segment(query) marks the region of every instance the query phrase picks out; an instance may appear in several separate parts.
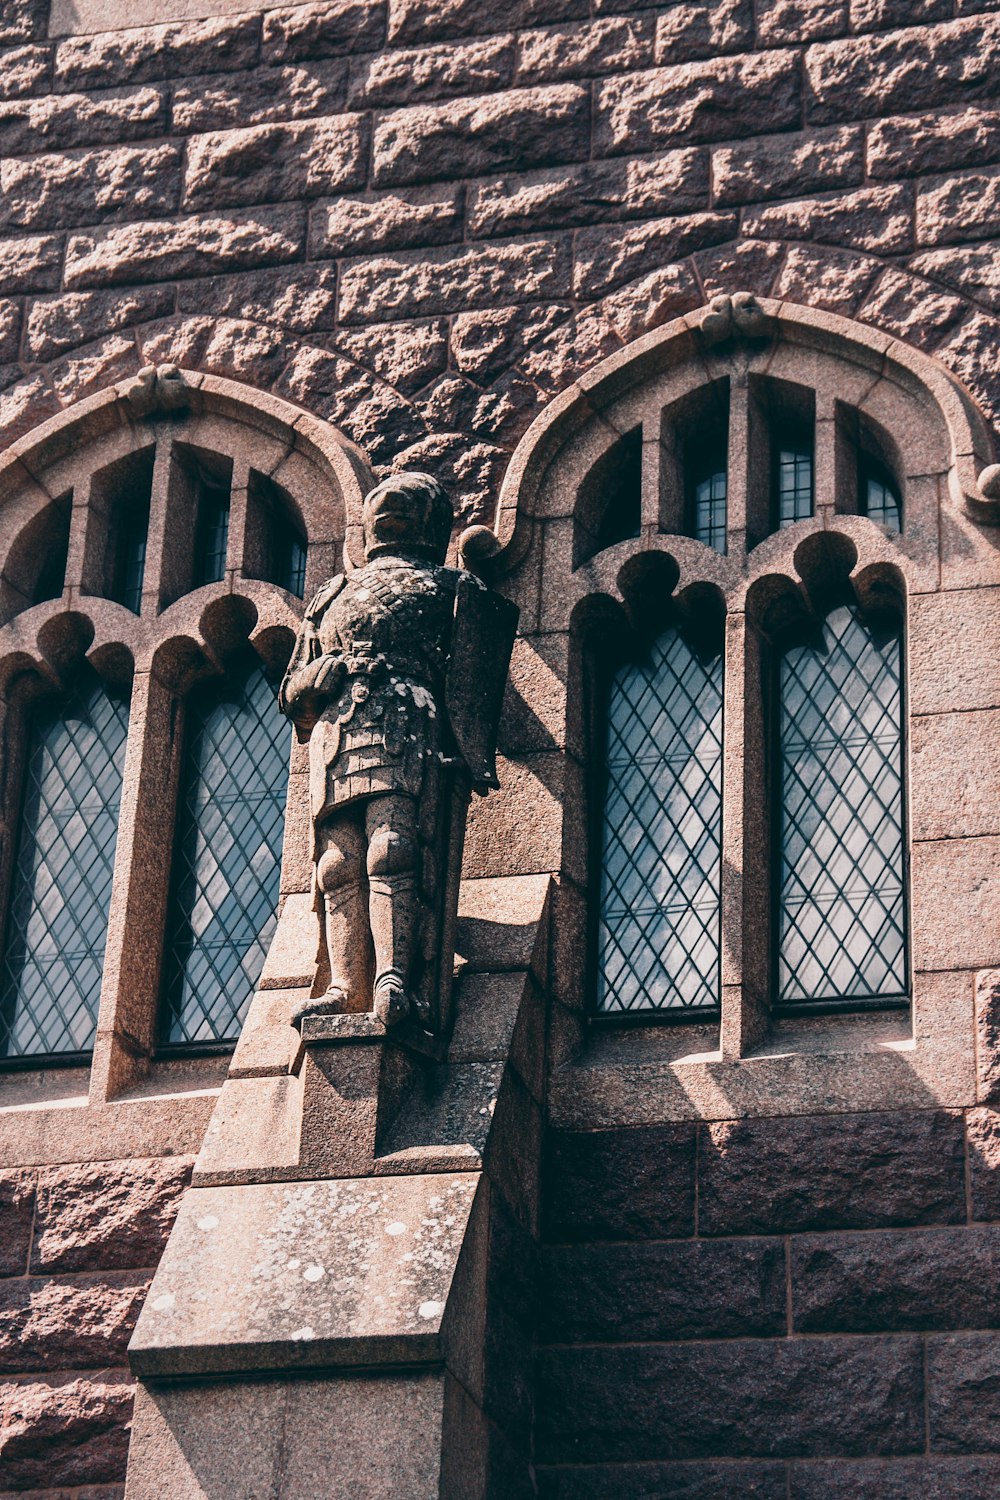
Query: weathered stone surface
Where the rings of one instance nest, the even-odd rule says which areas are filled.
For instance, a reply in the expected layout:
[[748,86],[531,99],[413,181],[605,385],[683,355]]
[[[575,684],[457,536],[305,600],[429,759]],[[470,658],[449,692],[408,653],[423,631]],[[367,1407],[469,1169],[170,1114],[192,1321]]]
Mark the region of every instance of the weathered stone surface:
[[813,305],[848,316],[853,314],[879,269],[879,264],[872,259],[857,255],[840,255],[815,251],[805,246],[794,245],[789,248],[786,260],[774,286],[774,295],[807,305]]
[[[952,19],[953,7],[950,0],[850,0],[850,17],[851,29],[859,31],[884,29]],[[983,10],[989,6],[979,6]]]
[[56,236],[44,235],[0,240],[0,283],[6,293],[47,291],[58,287],[62,248],[60,239]]
[[542,307],[504,308],[473,314],[457,314],[451,324],[451,348],[456,367],[463,373],[482,383],[515,364],[522,354],[570,313],[569,304],[562,303]]
[[915,346],[931,350],[966,316],[967,306],[961,300],[917,279],[887,268],[871,288],[857,311],[858,318],[894,333]]
[[177,206],[180,184],[180,151],[173,145],[142,148],[128,147],[70,154],[51,154],[0,163],[0,223],[14,229],[44,229],[127,218],[136,213],[149,214],[173,211]]
[[469,233],[478,238],[527,232],[544,227],[567,227],[702,208],[708,204],[708,162],[706,153],[692,149],[627,163],[596,163],[485,182],[471,189],[468,212]]
[[281,378],[278,391],[332,421],[363,447],[373,463],[390,463],[402,448],[424,436],[425,427],[418,413],[397,392],[366,369],[322,350],[302,349],[296,354]]
[[[604,298],[601,304],[603,319],[588,319],[586,325],[593,331],[587,345],[601,344],[601,355],[614,352],[609,340],[605,345],[606,335],[601,331],[605,327],[625,343],[699,305],[703,299],[689,262],[664,267]],[[541,351],[535,378],[541,379],[544,355]],[[560,373],[558,365],[555,371],[548,371],[544,383],[551,387],[552,375]],[[747,285],[745,279],[739,279],[740,289]]]
[[959,247],[924,252],[909,261],[913,270],[949,286],[966,297],[970,297],[993,311],[1000,311],[1000,241],[993,240],[977,246]]
[[719,140],[756,133],[763,119],[771,130],[798,125],[800,114],[799,75],[795,53],[779,51],[641,72],[598,85],[595,98],[595,149],[599,154],[613,155],[654,149],[663,144]]
[[975,975],[975,1007],[977,1034],[977,1097],[980,1103],[995,1105],[1000,1104],[1000,971],[991,968]]
[[972,235],[979,238],[1000,232],[1000,167],[983,172],[958,174],[922,185],[917,195],[917,241],[922,245],[948,243]]
[[709,0],[693,0],[693,2],[672,6],[657,18],[655,59],[658,64],[669,64],[712,57],[751,48],[754,25],[752,0],[723,0],[719,3]]
[[5,442],[11,442],[35,425],[58,412],[61,408],[47,380],[39,375],[19,382],[0,395],[0,435]]
[[849,1463],[825,1462],[790,1467],[790,1500],[911,1500],[918,1494],[922,1500],[992,1500],[1000,1483],[1000,1459],[987,1457],[955,1458],[922,1455],[918,1458],[893,1461],[876,1460]]
[[886,180],[946,171],[957,168],[983,165],[1000,157],[1000,110],[969,108],[955,112],[933,112],[878,121],[870,127],[867,138],[867,167],[870,177]]
[[40,39],[45,35],[46,8],[42,0],[12,0],[4,6],[3,16],[0,20],[0,45],[30,40],[36,37]]
[[146,1160],[44,1168],[39,1176],[32,1272],[43,1272],[150,1267],[157,1263],[176,1213],[180,1197],[189,1179],[191,1162],[186,1158]]
[[938,26],[910,28],[880,36],[868,36],[814,44],[805,53],[805,69],[811,93],[810,119],[818,123],[913,111],[954,102],[965,103],[983,95],[993,95],[1000,86],[996,66],[1000,37],[1000,19],[989,18],[960,20]]
[[[304,238],[304,215],[300,209],[283,207],[256,209],[252,216],[239,219],[199,216],[180,219],[134,223],[102,232],[71,236],[66,251],[65,285],[72,289],[164,280],[174,276],[187,277],[288,262],[300,253]],[[49,290],[55,281],[51,275],[41,284],[28,285],[25,290]],[[54,250],[58,257],[58,240],[34,241]],[[23,250],[29,241],[12,242],[11,251]],[[8,246],[0,244],[0,265]]]
[[543,1342],[630,1342],[777,1335],[787,1332],[785,1250],[779,1239],[744,1240],[554,1247],[543,1253],[540,1301]]
[[343,115],[312,122],[263,125],[196,136],[188,143],[184,182],[183,206],[189,209],[290,201],[360,187],[366,176],[367,133],[361,115]]
[[607,1464],[536,1469],[539,1500],[620,1500],[625,1494],[632,1500],[661,1500],[668,1495],[671,1500],[727,1500],[738,1495],[745,1500],[787,1500],[787,1480],[784,1464],[763,1462],[686,1462],[682,1463]]
[[653,18],[615,17],[580,25],[521,32],[517,39],[517,82],[522,83],[539,83],[565,78],[580,78],[633,70],[650,64],[653,60]]
[[186,23],[174,23],[66,38],[56,46],[55,75],[62,89],[114,86],[211,72],[248,69],[256,60],[260,34],[260,18],[252,14],[227,18],[222,17]]
[[35,1202],[35,1181],[33,1172],[5,1171],[0,1174],[0,1276],[22,1276],[27,1269]]
[[912,1234],[900,1231],[796,1237],[790,1241],[793,1326],[796,1332],[819,1333],[897,1332],[955,1328],[990,1328],[1000,1325],[1000,1292],[993,1269],[1000,1246],[1000,1226],[976,1228],[964,1226]]
[[1000,1335],[969,1333],[928,1339],[928,1419],[930,1443],[933,1450],[944,1453],[1000,1452]]
[[756,13],[759,43],[769,46],[798,43],[841,35],[847,30],[847,0],[759,0]]
[[175,132],[188,133],[237,126],[244,128],[283,119],[338,114],[345,105],[347,66],[345,61],[332,61],[305,65],[258,69],[246,74],[215,74],[177,84],[173,90],[171,116]]
[[[715,1123],[702,1127],[699,1155],[699,1230],[705,1234],[759,1233],[960,1222],[965,1216],[964,1147],[961,1116],[931,1110]],[[802,1163],[809,1161],[809,1174],[803,1175]]]
[[967,1117],[968,1147],[971,1197],[971,1215],[974,1220],[989,1221],[1000,1220],[1000,1113],[990,1107],[969,1110]]
[[80,1276],[69,1278],[13,1277],[0,1285],[0,1365],[7,1374],[114,1366],[124,1364],[126,1347],[148,1287],[148,1278],[134,1273],[106,1273],[102,1276]]
[[311,265],[303,268],[252,271],[183,283],[177,290],[177,311],[248,320],[305,333],[331,330],[335,324],[336,278],[334,266]]
[[967,386],[988,417],[1000,421],[1000,342],[996,316],[974,312],[934,352]]
[[563,389],[586,370],[619,347],[622,341],[610,323],[599,316],[584,312],[560,322],[540,339],[522,358],[520,367],[524,374],[541,389],[550,393]]
[[[1000,962],[997,929],[991,923],[991,915],[1000,896],[1000,836],[921,841],[914,845],[912,867],[913,962],[917,968],[933,970],[992,967]],[[964,916],[961,925],[954,920],[955,904]]]
[[740,240],[697,253],[695,259],[704,289],[704,298],[709,300],[719,294],[731,294],[738,291],[750,290],[762,295],[769,295],[780,265],[795,253],[794,248],[787,251],[775,244],[762,241]]
[[722,1344],[648,1345],[543,1351],[539,1361],[539,1426],[536,1451],[542,1462],[568,1461],[585,1452],[590,1461],[748,1456],[774,1457],[913,1453],[924,1447],[922,1342],[914,1337],[876,1339],[744,1340]]
[[55,366],[50,373],[51,382],[57,394],[66,405],[139,371],[141,364],[135,338],[121,334],[113,334],[86,347]]
[[128,1447],[128,1423],[132,1410],[133,1386],[126,1373],[109,1372],[92,1378],[54,1377],[50,1382],[32,1381],[13,1382],[0,1386],[0,1469],[6,1486],[15,1486],[18,1491],[123,1481]]
[[0,151],[4,156],[94,144],[120,144],[130,140],[164,133],[167,121],[167,102],[164,90],[145,87],[92,94],[48,95],[42,98],[12,100],[0,106]]
[[392,106],[409,103],[420,104],[457,95],[475,94],[509,86],[513,79],[516,42],[511,34],[480,40],[419,49],[405,49],[383,52],[359,61],[352,69],[348,96],[352,107]]
[[828,198],[801,199],[749,211],[744,215],[744,232],[755,237],[807,240],[838,246],[846,246],[877,255],[904,252],[911,248],[913,240],[912,198],[903,187],[892,186],[864,189]]
[[814,132],[795,143],[786,136],[767,136],[751,142],[720,148],[712,152],[712,170],[715,205],[721,207],[762,201],[769,198],[855,185],[861,182],[864,171],[864,145],[862,133],[858,128],[845,127]]
[[374,257],[366,261],[349,263],[342,269],[340,289],[340,315],[345,324],[415,318],[511,302],[565,296],[569,290],[569,257],[567,244],[553,239],[534,239],[491,246],[466,246],[459,249]]
[[[419,0],[389,0],[387,38],[390,43],[433,41],[491,32],[496,28],[496,9],[485,0],[439,0],[431,7]],[[586,0],[513,0],[504,10],[504,25],[517,29],[586,17],[589,8]]]
[[563,84],[455,101],[436,106],[397,111],[381,119],[374,130],[372,180],[383,186],[476,175],[506,168],[519,169],[584,159],[588,154],[590,104],[588,92],[578,85]]
[[350,359],[370,369],[383,380],[405,394],[412,394],[420,390],[446,369],[448,361],[448,327],[444,319],[425,323],[382,324],[375,330],[360,329],[356,333],[341,331],[336,342]]
[[586,229],[577,233],[575,249],[574,291],[580,298],[590,298],[602,295],[666,262],[672,262],[693,251],[734,238],[737,230],[736,216],[723,214],[691,214],[645,222],[628,228]]
[[38,46],[24,46],[6,51],[3,56],[3,65],[0,71],[0,99],[12,99],[40,91],[48,79],[51,71],[52,57],[50,48]]
[[687,1237],[693,1232],[695,1151],[695,1128],[680,1124],[653,1128],[588,1132],[551,1131],[546,1142],[543,1195],[548,1238],[553,1241]]
[[317,205],[312,215],[310,230],[310,253],[316,257],[363,253],[367,251],[429,246],[461,240],[463,227],[464,191],[449,186],[402,194],[386,193],[356,198],[342,197],[331,203]]
[[292,6],[267,12],[263,21],[262,56],[267,63],[316,59],[361,52],[380,46],[384,35],[384,0],[335,0],[331,3]]

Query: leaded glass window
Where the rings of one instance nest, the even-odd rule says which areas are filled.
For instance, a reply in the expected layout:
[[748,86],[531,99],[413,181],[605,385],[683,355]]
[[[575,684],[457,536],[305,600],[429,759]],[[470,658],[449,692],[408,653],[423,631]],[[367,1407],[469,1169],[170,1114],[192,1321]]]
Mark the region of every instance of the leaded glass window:
[[794,646],[781,657],[779,677],[780,796],[777,1001],[782,1004],[883,1001],[902,998],[907,992],[905,869],[904,863],[901,644],[899,628],[878,630],[866,624],[855,606],[834,608],[823,623],[820,643]]
[[19,1057],[86,1052],[93,1047],[106,941],[128,723],[128,705],[90,677],[83,678],[70,699],[33,713],[27,739],[23,804],[12,881],[0,986],[0,1056]]
[[726,550],[727,500],[727,475],[724,467],[714,468],[709,467],[697,476],[693,486],[692,509],[692,535],[722,553]]
[[862,469],[861,480],[862,502],[863,513],[875,521],[895,531],[901,530],[901,515],[902,509],[899,496],[886,473],[872,467]]
[[201,695],[188,704],[166,955],[161,1039],[167,1045],[221,1041],[236,1037],[259,978],[276,921],[291,729],[277,709],[275,690],[257,667],[226,695]]
[[718,653],[705,660],[674,627],[655,640],[646,661],[622,666],[613,681],[609,700],[598,944],[598,1006],[603,1011],[715,1009],[720,1004],[720,894],[722,734],[722,661]]
[[136,615],[140,612],[144,581],[149,521],[149,499],[140,498],[123,508],[118,524],[113,597]]
[[196,587],[223,580],[226,567],[230,513],[230,485],[202,472],[198,477],[197,531],[195,553],[195,571],[194,582]]
[[813,457],[811,444],[801,435],[783,435],[778,441],[775,463],[775,486],[776,522],[779,529],[813,515]]

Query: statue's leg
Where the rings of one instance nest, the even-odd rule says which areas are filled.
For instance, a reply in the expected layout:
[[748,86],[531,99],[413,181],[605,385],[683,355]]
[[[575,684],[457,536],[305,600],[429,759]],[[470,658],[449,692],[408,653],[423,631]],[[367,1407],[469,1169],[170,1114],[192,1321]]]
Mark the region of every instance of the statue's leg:
[[300,1014],[316,1015],[366,1009],[371,982],[371,962],[365,896],[365,837],[358,812],[352,809],[324,822],[316,830],[317,864],[316,869],[317,883],[324,902],[326,939],[330,966],[330,981],[325,997],[308,1000],[300,1009]]
[[375,955],[374,1010],[388,1026],[405,1018],[409,1011],[411,978],[416,954],[420,916],[419,869],[420,850],[417,827],[417,802],[409,796],[391,794],[374,798],[366,808],[367,868],[369,883],[369,915]]

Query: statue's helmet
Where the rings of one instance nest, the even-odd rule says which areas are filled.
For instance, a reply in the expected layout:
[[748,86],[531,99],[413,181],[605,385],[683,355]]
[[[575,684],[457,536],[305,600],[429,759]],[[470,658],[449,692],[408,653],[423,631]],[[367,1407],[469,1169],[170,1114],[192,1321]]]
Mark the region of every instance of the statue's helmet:
[[440,483],[430,475],[422,473],[401,473],[382,480],[365,498],[361,509],[366,558],[393,552],[414,552],[439,563],[444,561],[454,521],[452,505]]

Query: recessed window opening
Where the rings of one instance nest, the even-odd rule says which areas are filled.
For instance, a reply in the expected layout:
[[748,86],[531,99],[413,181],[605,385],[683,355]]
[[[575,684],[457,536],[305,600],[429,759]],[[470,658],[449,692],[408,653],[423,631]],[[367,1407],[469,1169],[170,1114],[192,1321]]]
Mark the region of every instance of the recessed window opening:
[[720,1005],[720,921],[722,753],[722,654],[718,644],[695,643],[678,625],[670,625],[639,658],[618,668],[610,685],[604,760],[599,912],[597,938],[597,1008],[603,1012],[713,1013]]
[[47,503],[21,530],[11,547],[0,583],[0,623],[4,623],[26,608],[61,597],[64,589],[68,551],[72,496],[71,492]]
[[249,576],[265,579],[301,598],[304,594],[306,577],[307,549],[306,538],[290,497],[279,485],[255,471],[251,471],[248,495],[248,528],[246,570]]
[[106,941],[128,723],[128,702],[107,690],[92,672],[84,671],[66,699],[41,703],[29,711],[20,827],[13,868],[0,981],[0,1057],[75,1056],[93,1047]]
[[727,478],[725,433],[704,440],[697,446],[687,444],[684,462],[687,496],[687,533],[721,553],[726,552],[727,512]]
[[902,660],[901,625],[893,618],[866,619],[853,600],[832,607],[811,640],[788,646],[778,663],[777,906],[777,1005],[782,1009],[857,1008],[905,1002],[907,991],[907,936],[904,824]]
[[813,516],[813,446],[811,433],[800,425],[781,425],[773,435],[773,449],[774,524],[777,530]]
[[107,568],[106,594],[136,614],[140,614],[144,585],[155,447],[131,454],[107,471],[104,487],[108,494],[108,536],[110,564]]
[[638,537],[641,531],[642,428],[637,427],[613,443],[597,463],[586,481],[576,507],[574,545],[574,568],[619,542]]
[[199,463],[196,474],[196,507],[197,523],[195,551],[194,586],[197,587],[222,580],[225,574],[228,544],[230,511],[230,485],[228,479],[212,473]]
[[887,467],[874,458],[862,453],[860,460],[858,488],[861,512],[873,520],[893,531],[900,531],[902,527],[902,505],[898,488]]

